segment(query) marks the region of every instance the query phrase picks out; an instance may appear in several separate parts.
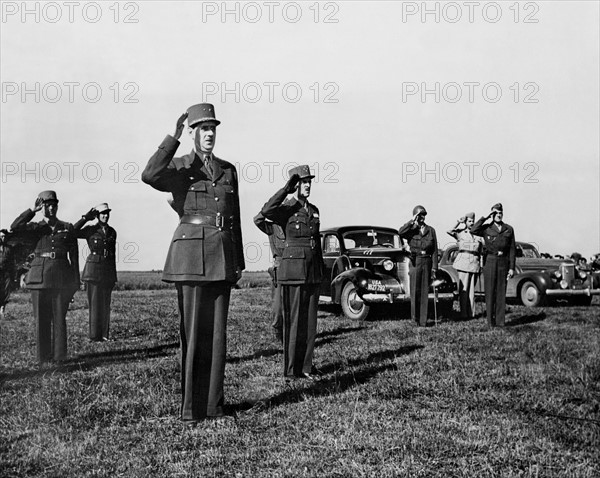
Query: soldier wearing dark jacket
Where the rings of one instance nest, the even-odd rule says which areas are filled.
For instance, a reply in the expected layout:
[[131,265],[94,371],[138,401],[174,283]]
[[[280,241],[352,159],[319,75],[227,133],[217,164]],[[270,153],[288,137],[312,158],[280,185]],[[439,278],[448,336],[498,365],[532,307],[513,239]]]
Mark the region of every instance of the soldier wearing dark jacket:
[[411,317],[418,325],[423,327],[427,325],[428,302],[429,289],[431,280],[435,278],[438,266],[437,239],[435,229],[425,223],[426,209],[418,204],[413,210],[413,218],[399,229],[399,236],[408,242],[411,254],[411,260],[409,269],[411,305]]
[[14,272],[14,255],[11,246],[7,243],[6,239],[8,232],[5,228],[0,231],[0,320],[4,314],[4,309],[11,291]]
[[[245,266],[241,230],[237,172],[233,165],[213,155],[217,126],[221,123],[215,118],[214,107],[208,103],[191,106],[178,120],[174,136],[167,136],[149,161],[142,175],[142,180],[157,190],[172,193],[174,209],[181,219],[173,235],[163,272],[163,281],[176,283],[180,313],[182,402],[181,415],[183,422],[190,426],[205,418],[223,416],[224,394],[223,390],[226,350],[226,326],[231,288],[239,279]],[[194,137],[195,148],[191,153],[181,157],[175,157],[186,117],[188,119],[189,131]]]
[[516,251],[515,237],[513,228],[503,222],[503,207],[501,203],[496,203],[487,217],[482,217],[472,226],[471,233],[483,237],[485,244],[484,282],[487,318],[489,327],[504,326],[505,318],[506,283],[514,274]]
[[[323,275],[323,259],[319,231],[320,223],[319,210],[307,200],[310,194],[312,176],[308,165],[303,165],[290,170],[290,179],[284,188],[278,191],[262,208],[261,215],[281,226],[285,233],[285,241],[281,259],[277,274],[277,282],[282,286],[283,321],[284,377],[299,377],[314,379],[312,369],[317,323],[317,314],[319,290]],[[296,191],[294,197],[286,201],[286,196]]]
[[274,330],[276,341],[283,342],[283,313],[281,287],[277,281],[277,276],[283,250],[285,246],[285,234],[281,226],[265,218],[260,211],[253,219],[256,226],[269,237],[270,250],[273,258],[273,264],[269,271],[272,281],[271,285],[272,299],[272,310],[271,317],[272,321],[271,325]]
[[[33,209],[27,209],[10,225],[13,231],[25,231],[37,239],[34,258],[26,278],[26,284],[32,295],[33,310],[37,325],[38,358],[40,362],[52,360],[59,361],[65,360],[67,353],[67,340],[66,317],[69,303],[74,293],[79,287],[79,269],[77,240],[72,224],[57,219],[58,200],[55,191],[43,191],[37,198]],[[46,219],[39,222],[30,222],[43,207]]]
[[[78,238],[86,239],[90,252],[86,260],[81,280],[86,282],[89,308],[89,338],[93,341],[105,341],[109,339],[110,312],[111,295],[113,287],[117,280],[116,269],[116,242],[117,234],[114,228],[108,225],[111,210],[106,203],[102,203],[89,211],[78,221],[73,225]],[[97,218],[99,222],[84,227],[85,223]]]

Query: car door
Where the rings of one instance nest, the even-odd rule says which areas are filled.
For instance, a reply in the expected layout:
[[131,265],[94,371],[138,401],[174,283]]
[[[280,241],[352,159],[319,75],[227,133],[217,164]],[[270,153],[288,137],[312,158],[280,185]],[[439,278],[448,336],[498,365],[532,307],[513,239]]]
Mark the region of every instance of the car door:
[[325,267],[325,272],[321,286],[321,295],[327,296],[331,296],[331,290],[332,270],[336,261],[340,256],[341,253],[339,236],[334,233],[326,233],[322,235],[322,243],[323,259]]

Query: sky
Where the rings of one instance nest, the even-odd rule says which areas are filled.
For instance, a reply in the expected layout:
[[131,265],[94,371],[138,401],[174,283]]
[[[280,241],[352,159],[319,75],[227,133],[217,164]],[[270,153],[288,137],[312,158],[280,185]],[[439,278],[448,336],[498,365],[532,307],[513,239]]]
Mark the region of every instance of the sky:
[[[141,182],[141,171],[166,135],[173,134],[178,117],[193,103],[211,102],[220,121],[214,153],[238,167],[242,225],[247,270],[264,270],[271,264],[267,237],[253,225],[252,217],[286,181],[288,168],[307,163],[316,175],[310,200],[319,207],[322,228],[352,224],[370,224],[397,228],[410,219],[413,207],[421,203],[428,211],[427,222],[437,230],[440,248],[453,241],[445,232],[467,211],[486,216],[495,202],[504,204],[504,221],[513,226],[517,240],[535,243],[541,252],[568,254],[577,251],[588,257],[600,251],[599,3],[594,1],[478,2],[339,1],[335,2],[161,2],[1,2],[0,73],[2,92],[0,107],[0,225],[7,228],[22,211],[32,206],[39,191],[54,189],[60,199],[58,218],[73,222],[98,203],[108,202],[112,210],[110,223],[118,232],[118,270],[161,270],[178,217],[167,203],[168,196]],[[185,132],[177,155],[188,154],[194,145]]]

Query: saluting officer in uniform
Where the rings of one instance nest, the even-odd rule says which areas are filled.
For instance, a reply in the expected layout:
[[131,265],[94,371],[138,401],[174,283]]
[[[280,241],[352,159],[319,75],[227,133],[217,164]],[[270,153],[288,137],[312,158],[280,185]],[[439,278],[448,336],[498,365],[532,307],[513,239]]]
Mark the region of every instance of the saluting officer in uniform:
[[[37,323],[38,360],[42,362],[51,360],[60,361],[65,360],[67,353],[67,339],[66,316],[69,303],[74,293],[79,287],[79,269],[77,239],[72,224],[57,219],[58,200],[55,191],[42,191],[37,198],[33,209],[27,209],[10,225],[13,231],[26,231],[37,239],[34,258],[26,278],[26,283],[31,292],[34,313]],[[39,222],[30,222],[43,207],[45,219]]]
[[0,232],[0,321],[4,316],[4,310],[10,293],[12,289],[12,285],[14,272],[14,254],[11,247],[7,242],[8,231],[5,229],[1,229]]
[[487,217],[481,217],[473,226],[471,230],[472,234],[482,236],[485,242],[486,256],[483,270],[484,274],[484,281],[487,319],[489,327],[504,326],[505,322],[506,281],[514,275],[516,250],[514,230],[511,226],[503,222],[503,207],[501,203],[496,203]]
[[[231,288],[241,277],[244,263],[239,204],[237,171],[232,164],[216,157],[212,152],[215,144],[217,126],[221,123],[216,119],[213,104],[199,104],[191,107],[178,119],[174,136],[167,136],[149,161],[142,175],[142,180],[159,191],[170,192],[173,196],[173,207],[180,217],[180,222],[174,233],[163,271],[163,281],[176,283],[181,320],[181,372],[182,392],[181,415],[183,421],[191,427],[204,418],[223,416],[224,395],[223,388],[226,352],[226,326]],[[194,150],[185,156],[175,157],[186,117],[188,121],[189,132],[194,138]]]
[[[316,334],[319,291],[323,275],[323,259],[319,232],[320,220],[318,208],[307,201],[310,195],[313,176],[307,164],[293,168],[289,171],[290,177],[286,186],[278,191],[262,208],[261,214],[282,227],[285,233],[285,241],[277,278],[278,283],[282,288],[283,312],[283,321],[284,377],[299,377],[314,379],[312,367]],[[287,195],[295,192],[294,197],[286,201]]]
[[[78,238],[86,239],[90,252],[87,258],[81,280],[86,282],[89,310],[89,338],[93,341],[107,341],[109,337],[111,293],[117,280],[116,267],[116,243],[117,233],[108,223],[111,210],[107,203],[102,203],[89,211],[78,221],[73,225]],[[85,223],[98,218],[98,223],[84,227]]]
[[411,254],[411,260],[409,269],[411,305],[411,317],[419,326],[423,327],[427,325],[428,302],[429,289],[431,280],[435,278],[438,266],[438,258],[437,239],[435,229],[425,223],[426,209],[418,204],[413,210],[413,218],[399,229],[399,236],[408,242]]
[[260,211],[253,219],[256,226],[263,232],[268,235],[270,248],[273,258],[273,264],[269,271],[272,281],[271,285],[272,299],[272,311],[271,315],[272,321],[272,327],[277,341],[283,342],[283,313],[281,287],[278,283],[277,276],[283,250],[285,246],[285,234],[281,226],[265,218]]

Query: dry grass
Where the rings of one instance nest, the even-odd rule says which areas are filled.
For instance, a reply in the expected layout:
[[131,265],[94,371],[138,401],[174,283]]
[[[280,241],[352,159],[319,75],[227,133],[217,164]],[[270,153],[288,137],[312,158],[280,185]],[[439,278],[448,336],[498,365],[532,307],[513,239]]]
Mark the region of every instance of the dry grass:
[[505,329],[487,330],[483,318],[467,322],[444,322],[433,328],[415,329],[410,321],[386,316],[360,325],[339,317],[330,309],[320,311],[315,363],[324,373],[318,382],[296,381],[287,384],[282,378],[282,353],[269,335],[269,289],[251,287],[233,291],[229,325],[226,394],[231,419],[224,422],[209,422],[191,432],[183,429],[177,417],[179,404],[178,345],[178,320],[174,290],[127,290],[114,292],[112,342],[99,344],[87,342],[87,307],[83,292],[77,294],[68,316],[70,360],[61,367],[36,365],[34,328],[28,294],[19,292],[8,306],[0,343],[0,475],[41,477],[190,476],[276,477],[515,476],[598,476],[600,457],[600,307],[597,297],[591,307],[564,307],[529,309],[512,305]]

